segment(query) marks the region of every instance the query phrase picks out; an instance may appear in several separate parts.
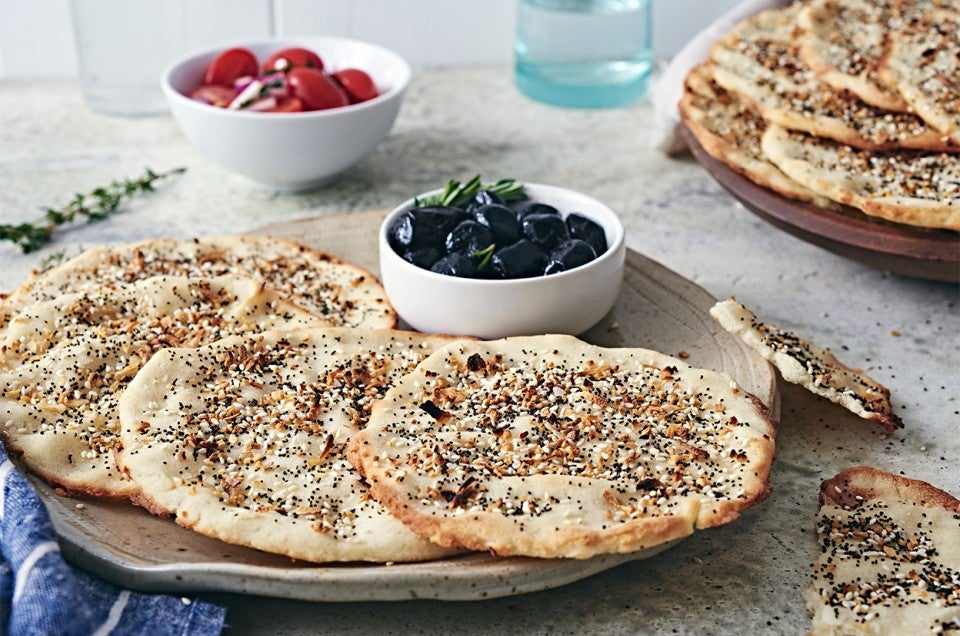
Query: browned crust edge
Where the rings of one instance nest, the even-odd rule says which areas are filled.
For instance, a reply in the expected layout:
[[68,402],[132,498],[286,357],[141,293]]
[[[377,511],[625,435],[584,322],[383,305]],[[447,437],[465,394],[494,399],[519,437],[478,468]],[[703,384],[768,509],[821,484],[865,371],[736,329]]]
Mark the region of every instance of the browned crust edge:
[[913,479],[879,470],[869,466],[862,465],[849,468],[833,477],[822,482],[819,493],[820,505],[831,505],[843,508],[856,508],[871,500],[887,499],[894,497],[902,502],[940,507],[950,512],[960,513],[960,500],[948,493],[924,481]]
[[[696,530],[723,525],[738,519],[743,511],[765,500],[772,493],[769,478],[775,455],[775,441],[777,426],[765,404],[751,393],[745,393],[757,408],[767,429],[762,438],[760,457],[751,463],[758,483],[738,501],[718,501],[707,510],[698,505],[695,518],[689,521],[679,516],[635,519],[610,529],[598,531],[569,528],[558,530],[554,544],[561,544],[568,548],[568,554],[558,556],[582,559],[605,553],[626,553],[657,546],[689,536]],[[347,460],[366,478],[372,496],[394,516],[415,533],[441,546],[489,552],[503,556],[557,557],[555,550],[543,550],[532,536],[520,541],[501,542],[496,529],[504,523],[502,516],[492,513],[478,512],[460,518],[438,517],[417,512],[406,503],[404,496],[378,479],[381,473],[374,465],[372,453],[367,449],[369,430],[365,429],[354,435],[346,448]],[[477,532],[478,527],[493,528],[487,532]]]

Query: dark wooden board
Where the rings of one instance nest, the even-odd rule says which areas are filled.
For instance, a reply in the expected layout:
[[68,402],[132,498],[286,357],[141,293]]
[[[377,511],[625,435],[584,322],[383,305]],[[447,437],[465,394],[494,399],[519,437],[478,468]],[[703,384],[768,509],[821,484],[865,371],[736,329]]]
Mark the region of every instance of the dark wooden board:
[[753,213],[780,229],[841,256],[870,266],[906,276],[938,281],[960,283],[960,233],[898,224],[871,217],[856,210],[832,210],[784,197],[755,183],[708,154],[689,131],[684,129],[685,137],[697,161],[727,190]]

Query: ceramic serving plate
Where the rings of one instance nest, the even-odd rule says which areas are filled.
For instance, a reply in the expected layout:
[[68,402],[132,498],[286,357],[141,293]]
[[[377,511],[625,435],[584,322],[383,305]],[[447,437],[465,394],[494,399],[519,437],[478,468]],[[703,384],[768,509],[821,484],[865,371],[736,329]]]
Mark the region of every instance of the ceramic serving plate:
[[[483,553],[413,564],[309,564],[204,537],[126,503],[62,497],[38,480],[33,480],[61,537],[65,556],[79,567],[125,587],[148,591],[178,592],[219,591],[318,601],[352,601],[413,599],[474,600],[518,594],[561,586],[630,561],[649,557],[671,545],[631,554],[601,556],[584,561],[560,559],[502,558]],[[707,313],[715,299],[696,285],[639,254],[628,249],[623,287],[611,312],[581,338],[598,345],[644,347],[685,358],[688,363],[725,372],[768,405],[777,417],[779,408],[775,376],[769,364],[721,328]],[[292,238],[377,271],[377,230],[385,215],[384,211],[331,215],[263,228],[258,233]]]

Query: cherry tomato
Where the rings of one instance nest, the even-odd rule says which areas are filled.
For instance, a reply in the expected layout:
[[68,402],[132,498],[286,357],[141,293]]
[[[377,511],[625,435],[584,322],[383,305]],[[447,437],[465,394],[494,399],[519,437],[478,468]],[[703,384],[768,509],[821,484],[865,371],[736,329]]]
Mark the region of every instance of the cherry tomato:
[[302,67],[313,68],[321,71],[325,68],[320,57],[314,52],[304,48],[293,47],[281,50],[273,54],[264,62],[263,69],[266,72],[281,70],[285,72],[296,67]]
[[302,67],[296,67],[287,74],[287,79],[292,96],[300,99],[303,105],[303,110],[308,111],[326,109],[349,105],[349,98],[342,88],[318,70]]
[[304,110],[303,105],[301,100],[292,96],[291,98],[279,98],[277,105],[274,107],[263,112],[300,112]]
[[235,91],[224,86],[216,85],[201,85],[190,92],[189,97],[208,103],[214,106],[226,108],[232,102],[235,97]]
[[208,67],[205,76],[204,83],[208,85],[218,85],[231,87],[238,78],[246,76],[255,76],[259,70],[256,58],[253,53],[246,49],[240,48],[233,48],[225,51],[218,55]]
[[378,91],[371,77],[365,72],[360,69],[349,68],[333,73],[332,77],[344,88],[352,103],[357,103],[369,100],[377,97]]

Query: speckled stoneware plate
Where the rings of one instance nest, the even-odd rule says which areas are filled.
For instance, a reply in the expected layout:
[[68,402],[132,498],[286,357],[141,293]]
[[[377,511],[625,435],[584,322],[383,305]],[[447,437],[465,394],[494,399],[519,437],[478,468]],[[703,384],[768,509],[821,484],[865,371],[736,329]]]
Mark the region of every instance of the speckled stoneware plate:
[[[398,600],[420,598],[473,601],[558,587],[629,561],[646,558],[671,546],[629,554],[601,556],[584,561],[559,559],[499,558],[483,552],[423,563],[384,565],[360,564],[313,565],[208,538],[126,503],[62,498],[44,484],[33,480],[49,509],[66,557],[78,566],[119,585],[140,590],[172,592],[221,591],[319,601]],[[612,313],[581,337],[600,346],[642,346],[683,357],[691,364],[728,373],[778,413],[779,407],[775,376],[769,364],[720,327],[707,313],[714,299],[701,288],[643,256],[628,250],[624,286]],[[330,215],[264,228],[257,233],[293,238],[377,272],[377,230],[385,212],[365,212]]]

